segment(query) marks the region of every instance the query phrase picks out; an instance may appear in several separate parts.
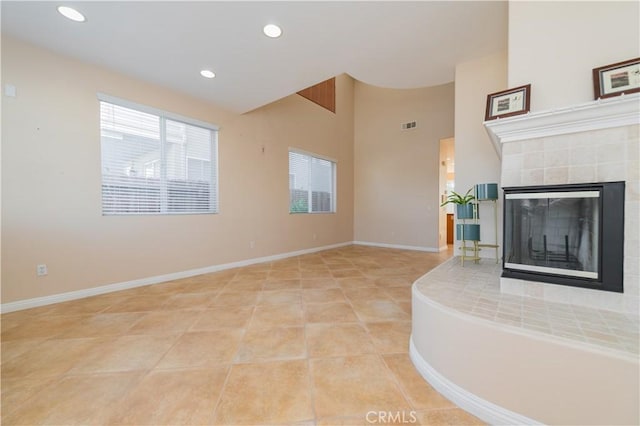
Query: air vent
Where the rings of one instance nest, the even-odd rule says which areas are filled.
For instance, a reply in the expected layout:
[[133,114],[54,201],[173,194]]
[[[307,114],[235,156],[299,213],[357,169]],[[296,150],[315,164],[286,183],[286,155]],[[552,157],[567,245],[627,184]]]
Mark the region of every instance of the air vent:
[[416,128],[417,124],[416,121],[410,121],[412,122],[402,123],[401,125],[401,129],[404,130],[408,130]]

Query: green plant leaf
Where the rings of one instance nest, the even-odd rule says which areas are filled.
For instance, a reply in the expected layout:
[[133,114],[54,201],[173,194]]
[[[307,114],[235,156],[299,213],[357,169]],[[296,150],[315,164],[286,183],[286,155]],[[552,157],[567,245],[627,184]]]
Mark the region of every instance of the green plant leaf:
[[443,202],[440,206],[442,207],[448,204],[452,204],[463,205],[467,204],[474,200],[475,198],[474,194],[470,193],[475,189],[472,187],[463,195],[462,195],[453,191],[451,193],[447,198],[447,201]]

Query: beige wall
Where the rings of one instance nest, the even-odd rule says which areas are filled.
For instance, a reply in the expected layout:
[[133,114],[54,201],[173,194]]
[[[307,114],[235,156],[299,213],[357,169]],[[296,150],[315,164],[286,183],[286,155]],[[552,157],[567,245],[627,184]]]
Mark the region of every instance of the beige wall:
[[640,39],[638,29],[640,25],[640,3],[636,1],[619,2],[609,1],[589,2],[585,1],[571,2],[558,1],[548,2],[522,1],[509,1],[509,88],[532,83],[531,111],[539,111],[587,102],[594,99],[592,69],[640,56]]
[[[355,88],[355,223],[355,241],[411,247],[427,250],[439,250],[439,165],[439,140],[453,136],[454,102],[454,83],[421,89],[401,90],[379,88],[356,81]],[[417,121],[417,127],[411,130],[401,131],[401,123]]]
[[[456,80],[455,101],[456,105],[455,118],[455,182],[456,192],[465,192],[478,183],[500,183],[501,161],[483,125],[487,94],[507,89],[507,58],[506,51],[457,65],[455,76]],[[488,203],[483,203],[480,213],[481,239],[483,243],[493,243],[495,239],[495,222],[492,210]],[[499,200],[497,204],[498,216],[498,243],[502,245],[502,195],[499,190]],[[480,257],[494,257],[496,252],[490,248],[480,251]],[[502,249],[498,252],[501,256]],[[460,245],[456,240],[456,246]]]
[[[2,303],[72,291],[348,241],[353,240],[353,80],[347,76],[337,78],[337,111],[335,115],[296,95],[243,115],[236,115],[189,97],[3,37],[2,42],[2,83],[17,86],[17,98],[2,98]],[[107,94],[219,125],[219,155],[220,213],[216,215],[156,216],[101,216],[100,146],[97,91]],[[334,214],[289,215],[288,210],[288,147],[295,147],[337,159],[338,212]],[[35,267],[40,263],[48,264],[49,275],[36,278]],[[255,248],[250,249],[250,241],[255,241]]]

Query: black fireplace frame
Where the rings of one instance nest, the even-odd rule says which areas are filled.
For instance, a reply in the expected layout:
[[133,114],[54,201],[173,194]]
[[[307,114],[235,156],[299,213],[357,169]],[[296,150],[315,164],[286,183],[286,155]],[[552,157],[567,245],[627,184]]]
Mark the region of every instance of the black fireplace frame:
[[[624,257],[624,221],[625,181],[613,182],[516,187],[510,187],[504,188],[503,211],[503,242],[502,277],[570,286],[621,293],[623,292]],[[599,199],[601,213],[599,226],[600,244],[598,256],[598,278],[594,279],[539,272],[517,270],[505,267],[506,261],[507,219],[507,202],[506,198],[508,194],[579,191],[595,191],[600,191],[601,195]]]

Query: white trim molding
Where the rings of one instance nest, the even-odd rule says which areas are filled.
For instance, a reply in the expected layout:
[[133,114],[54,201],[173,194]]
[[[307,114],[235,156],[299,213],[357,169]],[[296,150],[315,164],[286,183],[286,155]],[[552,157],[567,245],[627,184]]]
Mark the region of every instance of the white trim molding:
[[464,410],[493,425],[541,425],[542,423],[506,409],[479,397],[455,384],[435,370],[421,355],[413,343],[413,335],[410,339],[409,355],[414,365],[423,378],[437,390],[441,394]]
[[501,146],[505,143],[551,136],[574,133],[640,124],[640,93],[597,100],[569,107],[532,113],[508,118],[485,121],[483,124],[493,143],[494,147],[500,158],[502,150]]
[[89,297],[143,286],[215,272],[235,268],[247,266],[259,263],[270,262],[287,258],[345,246],[352,245],[352,241],[347,242],[301,250],[285,253],[239,261],[161,275],[123,282],[52,295],[6,303],[0,305],[0,312],[5,313]]
[[402,245],[382,243],[375,242],[361,241],[353,241],[353,244],[358,245],[377,247],[386,248],[409,250],[438,253],[447,249],[448,247],[440,248],[417,246]]

